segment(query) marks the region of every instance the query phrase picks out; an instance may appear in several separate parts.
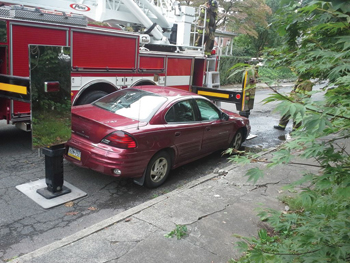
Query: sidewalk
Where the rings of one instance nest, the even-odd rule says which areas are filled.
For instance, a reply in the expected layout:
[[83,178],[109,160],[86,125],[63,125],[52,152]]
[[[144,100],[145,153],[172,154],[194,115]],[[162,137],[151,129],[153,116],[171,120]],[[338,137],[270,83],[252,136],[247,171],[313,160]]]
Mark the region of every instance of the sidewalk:
[[[82,262],[87,263],[94,262],[125,263],[143,262],[158,263],[205,263],[224,263],[239,256],[236,246],[237,240],[232,234],[247,236],[256,235],[258,229],[264,226],[256,215],[258,207],[268,207],[283,210],[285,206],[276,199],[287,193],[280,190],[283,186],[298,179],[304,171],[310,167],[291,165],[283,165],[267,171],[264,178],[255,185],[246,182],[247,178],[243,176],[248,169],[257,166],[264,168],[264,164],[253,163],[245,166],[231,165],[226,170],[211,174],[167,194],[158,197],[94,225],[23,256],[13,259],[11,263],[27,262],[34,263],[72,263]],[[169,238],[164,236],[175,229],[176,225],[187,225],[187,235],[179,240],[175,237]],[[264,158],[270,158],[272,153],[265,153]]]

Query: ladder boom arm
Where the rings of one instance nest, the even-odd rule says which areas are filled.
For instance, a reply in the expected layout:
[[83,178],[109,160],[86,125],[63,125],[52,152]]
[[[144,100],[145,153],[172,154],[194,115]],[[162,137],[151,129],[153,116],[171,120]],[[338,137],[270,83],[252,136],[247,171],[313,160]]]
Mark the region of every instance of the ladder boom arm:
[[[135,15],[146,28],[149,28],[153,26],[153,23],[142,10],[133,0],[123,0],[124,5],[129,9],[129,11],[134,13]],[[156,40],[162,40],[164,37],[161,31],[161,29],[159,29],[159,26],[155,26],[151,32],[153,36]]]

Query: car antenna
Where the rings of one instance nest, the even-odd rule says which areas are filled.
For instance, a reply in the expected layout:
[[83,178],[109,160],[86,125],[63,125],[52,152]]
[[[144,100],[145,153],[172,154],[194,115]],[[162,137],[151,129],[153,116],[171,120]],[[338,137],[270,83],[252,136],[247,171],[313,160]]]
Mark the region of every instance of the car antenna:
[[138,118],[137,129],[138,131],[139,129],[140,118],[141,106],[141,99],[140,97],[139,104]]

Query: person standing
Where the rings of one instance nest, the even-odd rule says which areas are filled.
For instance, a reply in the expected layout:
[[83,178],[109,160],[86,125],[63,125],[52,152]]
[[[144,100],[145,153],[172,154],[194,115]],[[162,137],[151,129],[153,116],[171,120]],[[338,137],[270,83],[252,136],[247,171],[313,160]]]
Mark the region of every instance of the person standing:
[[198,36],[196,42],[195,41],[195,46],[201,46],[203,41],[203,31],[204,33],[204,41],[205,47],[204,54],[209,57],[214,46],[216,23],[218,5],[216,0],[208,0],[204,5],[200,6],[201,10],[200,15],[198,19],[198,25],[199,27],[197,31],[198,32]]
[[[302,77],[299,77],[293,89],[290,94],[291,97],[296,100],[296,102],[300,101],[300,99],[298,95],[304,95],[308,92],[312,91],[313,86],[314,84],[309,80],[301,76]],[[281,118],[278,125],[275,125],[274,128],[280,130],[285,130],[286,127],[291,117],[291,115],[290,114],[286,114],[281,117]],[[297,129],[301,126],[302,122],[297,122],[293,119],[293,131]]]
[[241,101],[244,102],[244,105],[240,104],[236,104],[236,108],[239,112],[240,115],[249,118],[250,112],[250,110],[252,110],[254,106],[255,95],[256,91],[256,85],[258,81],[259,76],[258,75],[258,71],[260,66],[263,65],[258,59],[253,58],[249,60],[244,62],[244,63],[250,65],[245,67],[245,70],[242,85],[242,93],[244,97],[245,98]]

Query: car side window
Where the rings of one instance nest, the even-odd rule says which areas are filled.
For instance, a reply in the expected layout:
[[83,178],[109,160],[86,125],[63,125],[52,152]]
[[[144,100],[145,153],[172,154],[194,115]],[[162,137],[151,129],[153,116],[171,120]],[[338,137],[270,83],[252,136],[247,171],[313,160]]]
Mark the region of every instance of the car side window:
[[193,108],[189,100],[185,100],[187,101],[181,101],[175,104],[170,108],[165,117],[165,119],[168,123],[173,122],[188,122],[195,121],[195,116]]
[[196,100],[200,112],[201,118],[201,120],[216,120],[220,119],[220,113],[216,107],[208,101],[199,99]]

